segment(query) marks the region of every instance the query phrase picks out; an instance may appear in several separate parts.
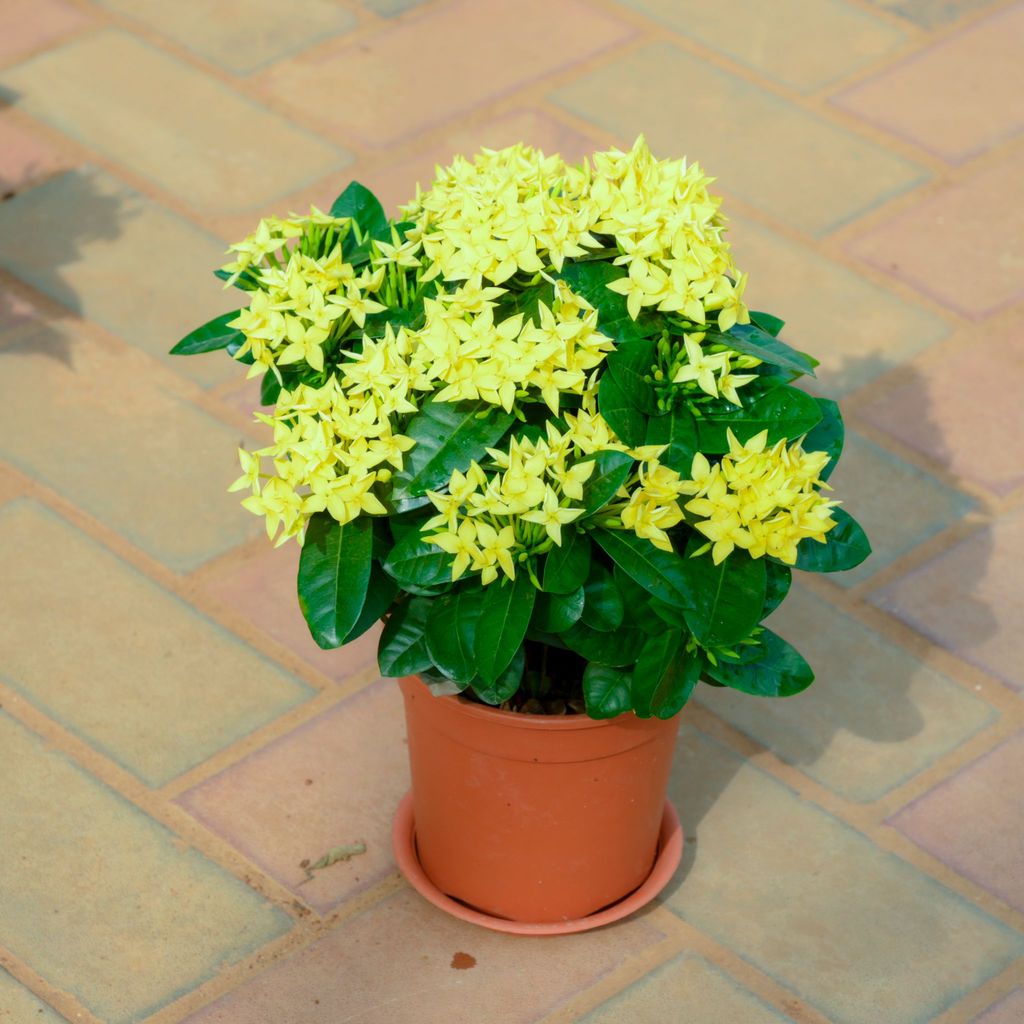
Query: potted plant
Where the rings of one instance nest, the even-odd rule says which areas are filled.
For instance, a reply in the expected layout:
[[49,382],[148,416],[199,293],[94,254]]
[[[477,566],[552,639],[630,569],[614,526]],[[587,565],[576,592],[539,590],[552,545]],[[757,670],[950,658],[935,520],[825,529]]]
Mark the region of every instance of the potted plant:
[[780,340],[781,319],[746,309],[717,199],[698,164],[655,159],[641,138],[628,153],[611,149],[576,167],[522,145],[453,162],[391,222],[369,190],[353,182],[326,213],[264,219],[217,275],[246,293],[248,304],[193,331],[172,350],[186,355],[223,348],[262,378],[262,421],[274,434],[267,447],[240,453],[245,508],[264,517],[272,540],[302,543],[297,596],[313,637],[322,648],[341,647],[384,619],[378,652],[381,672],[402,679],[409,729],[415,867],[436,891],[494,920],[579,927],[646,882],[665,834],[664,796],[679,713],[700,681],[765,697],[786,697],[807,688],[814,676],[799,652],[761,623],[788,594],[792,569],[829,573],[858,565],[870,551],[864,532],[828,495],[827,481],[843,446],[843,423],[836,404],[793,386],[817,361]]

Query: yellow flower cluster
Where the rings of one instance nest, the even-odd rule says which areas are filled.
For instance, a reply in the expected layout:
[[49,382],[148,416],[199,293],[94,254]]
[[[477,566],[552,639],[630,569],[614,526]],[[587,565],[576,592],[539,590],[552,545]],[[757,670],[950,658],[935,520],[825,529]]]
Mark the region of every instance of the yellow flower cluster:
[[830,510],[839,503],[822,498],[817,488],[828,488],[819,478],[830,457],[824,452],[804,452],[798,442],[788,446],[783,439],[767,450],[767,431],[763,431],[742,445],[729,430],[730,451],[714,466],[700,452],[693,457],[691,480],[683,482],[687,493],[697,495],[684,506],[688,512],[703,519],[694,526],[709,540],[715,564],[722,562],[736,547],[745,549],[751,557],[773,556],[788,564],[796,564],[798,543],[807,537],[825,543],[825,535],[835,524]]

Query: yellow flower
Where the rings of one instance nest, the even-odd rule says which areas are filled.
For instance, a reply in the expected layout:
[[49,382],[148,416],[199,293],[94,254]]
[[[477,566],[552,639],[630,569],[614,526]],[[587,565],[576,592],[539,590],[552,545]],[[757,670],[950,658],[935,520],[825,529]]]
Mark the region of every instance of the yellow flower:
[[583,509],[564,508],[560,507],[558,495],[549,487],[545,494],[542,508],[521,515],[522,520],[542,525],[551,539],[560,546],[562,542],[561,535],[561,527],[571,522],[583,514]]

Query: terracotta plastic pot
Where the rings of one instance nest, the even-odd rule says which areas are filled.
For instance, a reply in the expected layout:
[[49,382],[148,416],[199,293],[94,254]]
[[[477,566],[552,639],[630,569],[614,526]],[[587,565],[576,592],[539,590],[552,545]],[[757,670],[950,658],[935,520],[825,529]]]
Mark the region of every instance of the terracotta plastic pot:
[[457,697],[434,697],[418,678],[401,679],[407,718],[417,856],[425,875],[442,892],[485,914],[514,921],[553,922],[583,918],[623,899],[646,880],[655,862],[668,778],[678,725],[677,720],[640,719],[631,714],[600,722],[583,716],[544,716],[505,712]]

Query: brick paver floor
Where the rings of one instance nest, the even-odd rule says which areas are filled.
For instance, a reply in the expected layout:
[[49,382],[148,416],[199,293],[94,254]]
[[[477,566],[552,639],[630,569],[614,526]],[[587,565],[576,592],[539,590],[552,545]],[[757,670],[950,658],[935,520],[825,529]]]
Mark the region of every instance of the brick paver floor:
[[[1024,3],[954,0],[0,0],[0,1022],[99,1024],[770,1024],[1010,1024],[1024,1020],[1024,586],[1024,59]],[[631,919],[595,933],[543,941],[498,936],[447,918],[409,890],[389,852],[389,815],[408,785],[399,693],[375,671],[374,638],[329,655],[312,645],[294,603],[295,548],[273,550],[226,489],[255,391],[226,359],[173,360],[165,351],[189,327],[230,307],[208,271],[260,214],[328,203],[352,177],[364,181],[393,208],[451,154],[523,140],[574,159],[644,131],[659,155],[689,155],[718,177],[753,305],[784,315],[793,338],[823,358],[817,389],[842,397],[851,435],[836,487],[873,534],[877,555],[849,577],[804,579],[780,617],[820,672],[808,694],[777,704],[708,689],[684,713],[672,793],[688,831],[684,867],[659,901]],[[368,852],[305,881],[301,862],[358,839]]]

